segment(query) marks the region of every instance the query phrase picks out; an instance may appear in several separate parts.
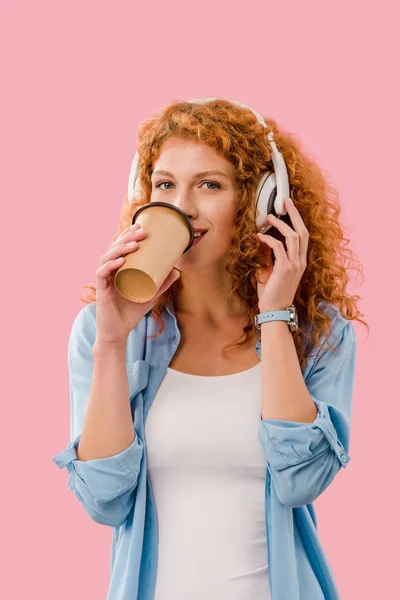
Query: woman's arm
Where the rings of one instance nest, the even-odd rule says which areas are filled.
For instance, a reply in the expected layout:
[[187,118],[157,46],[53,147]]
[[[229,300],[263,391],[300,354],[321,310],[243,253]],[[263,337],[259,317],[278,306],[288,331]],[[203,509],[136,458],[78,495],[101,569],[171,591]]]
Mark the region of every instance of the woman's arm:
[[70,336],[68,350],[68,359],[70,379],[70,419],[71,441],[64,450],[54,457],[53,461],[61,468],[66,467],[69,473],[68,484],[89,515],[97,522],[112,526],[118,526],[124,523],[133,505],[143,450],[143,443],[134,432],[130,401],[132,381],[128,382],[126,367],[126,349],[107,348],[96,346],[96,335],[95,322],[92,315],[87,315],[88,308],[84,307],[78,314],[73,324]]
[[118,347],[99,346],[96,341],[92,349],[93,361],[93,374],[90,394],[77,453],[78,459],[82,461],[99,458],[107,458],[125,450],[134,441],[135,435],[128,391],[128,383],[126,369],[126,343]]
[[260,419],[259,437],[263,447],[278,497],[283,504],[294,507],[311,503],[328,487],[341,467],[346,467],[350,459],[348,454],[356,354],[356,338],[354,328],[351,322],[337,319],[333,331],[338,337],[336,351],[320,350],[306,382],[308,392],[318,410],[317,415],[313,422],[300,422],[293,420]]
[[261,324],[262,387],[263,392],[262,405],[262,420],[282,420],[309,423],[313,422],[317,415],[317,410],[304,381],[292,335],[286,322],[282,321],[274,321]]

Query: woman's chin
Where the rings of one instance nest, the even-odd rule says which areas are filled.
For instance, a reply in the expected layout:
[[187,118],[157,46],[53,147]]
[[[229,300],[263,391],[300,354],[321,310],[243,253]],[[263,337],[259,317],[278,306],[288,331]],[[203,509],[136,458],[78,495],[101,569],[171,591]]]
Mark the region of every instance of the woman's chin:
[[227,259],[225,254],[221,257],[222,256],[211,257],[188,255],[184,254],[174,266],[180,271],[185,272],[185,271],[204,270],[218,266],[223,271],[225,267]]

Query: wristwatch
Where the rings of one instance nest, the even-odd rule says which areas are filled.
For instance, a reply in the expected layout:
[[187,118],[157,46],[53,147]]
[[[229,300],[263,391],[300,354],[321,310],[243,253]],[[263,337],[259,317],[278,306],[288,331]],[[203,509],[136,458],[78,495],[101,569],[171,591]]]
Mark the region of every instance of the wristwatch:
[[292,305],[285,310],[267,311],[256,315],[254,319],[256,326],[259,330],[262,323],[277,320],[282,320],[287,321],[290,331],[293,332],[297,331],[298,327],[298,318],[296,306]]

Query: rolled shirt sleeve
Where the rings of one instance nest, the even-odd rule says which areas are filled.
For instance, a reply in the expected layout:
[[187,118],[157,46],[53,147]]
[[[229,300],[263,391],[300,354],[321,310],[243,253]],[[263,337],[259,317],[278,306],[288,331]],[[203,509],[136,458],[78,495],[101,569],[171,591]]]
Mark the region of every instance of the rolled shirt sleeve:
[[[343,318],[335,320],[336,326],[332,328],[338,339],[333,340],[337,350],[320,349],[306,382],[308,390],[317,408],[317,415],[313,423],[305,423],[281,420],[260,420],[259,437],[264,450],[278,497],[282,503],[288,506],[301,506],[313,502],[330,484],[341,467],[346,467],[351,459],[348,454],[356,354],[356,338],[353,324]],[[337,332],[338,327],[344,320],[344,326]]]
[[[88,513],[95,521],[106,525],[117,526],[123,524],[133,504],[143,452],[143,443],[135,431],[135,439],[126,449],[113,456],[82,461],[77,458],[76,450],[79,443],[90,392],[93,369],[93,360],[92,349],[95,339],[95,321],[92,314],[88,314],[89,305],[80,311],[75,319],[71,330],[68,347],[68,359],[70,386],[70,432],[71,440],[65,448],[52,459],[60,469],[66,468],[68,472],[68,485]],[[135,372],[128,370],[127,374],[130,394],[134,386]]]

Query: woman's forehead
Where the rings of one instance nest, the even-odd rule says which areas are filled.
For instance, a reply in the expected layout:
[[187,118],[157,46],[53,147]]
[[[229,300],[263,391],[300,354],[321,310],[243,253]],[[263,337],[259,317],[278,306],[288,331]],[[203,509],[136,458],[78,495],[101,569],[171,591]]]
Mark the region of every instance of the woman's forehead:
[[[190,162],[194,160],[201,161],[201,171],[218,169],[223,173],[230,178],[234,175],[234,167],[232,163],[216,152],[216,150],[207,144],[194,140],[183,139],[175,136],[164,140],[154,164],[154,169],[168,170],[172,171],[173,163],[176,159],[180,161],[187,159]],[[195,163],[192,167],[196,168]]]

